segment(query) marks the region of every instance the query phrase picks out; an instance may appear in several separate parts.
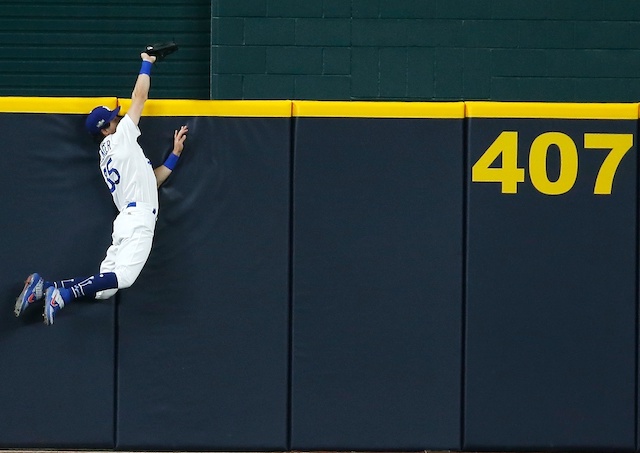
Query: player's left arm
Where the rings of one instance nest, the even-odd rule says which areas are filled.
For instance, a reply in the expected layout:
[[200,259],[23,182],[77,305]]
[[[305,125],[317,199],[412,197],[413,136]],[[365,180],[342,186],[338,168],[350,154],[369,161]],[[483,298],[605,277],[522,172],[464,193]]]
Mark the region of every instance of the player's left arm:
[[157,181],[157,187],[159,188],[167,179],[171,174],[184,148],[184,143],[187,136],[188,128],[186,125],[177,130],[174,131],[173,149],[172,152],[162,165],[153,170]]
[[131,103],[127,113],[137,127],[145,104],[148,99],[150,87],[150,80],[151,66],[156,62],[156,57],[142,52],[140,56],[143,62],[131,95]]

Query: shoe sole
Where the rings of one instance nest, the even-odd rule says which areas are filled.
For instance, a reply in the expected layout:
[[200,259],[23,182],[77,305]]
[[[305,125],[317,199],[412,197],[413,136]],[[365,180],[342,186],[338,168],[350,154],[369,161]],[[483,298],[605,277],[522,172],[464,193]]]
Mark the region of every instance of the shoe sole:
[[[30,302],[24,297],[29,290],[34,281],[35,274],[28,275],[28,277],[21,293],[16,300],[16,303],[14,309],[14,313],[16,317],[19,317],[26,307],[37,300]],[[43,283],[37,282],[31,291],[35,294],[37,285]]]
[[[44,321],[43,321],[45,325],[53,325],[54,323],[55,312],[51,304],[52,300],[55,300],[56,295],[59,291],[57,289],[50,287],[45,294],[45,303],[43,315]],[[48,290],[51,289],[51,291]]]
[[47,314],[47,309],[48,305],[46,305],[45,308],[45,313],[44,311],[43,316],[44,320],[43,321],[45,325],[53,325],[54,321],[54,317],[52,315],[50,321],[49,318]]
[[54,321],[54,318],[53,313],[51,316],[49,320],[48,312],[50,309],[50,300],[45,300],[45,306],[43,316],[44,320],[43,321],[45,325],[53,325]]

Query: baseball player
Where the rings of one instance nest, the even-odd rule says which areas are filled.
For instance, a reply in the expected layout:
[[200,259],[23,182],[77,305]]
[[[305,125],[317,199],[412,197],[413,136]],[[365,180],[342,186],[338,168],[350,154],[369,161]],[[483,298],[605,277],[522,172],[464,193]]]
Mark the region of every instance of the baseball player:
[[53,282],[47,281],[37,273],[28,276],[23,289],[16,302],[14,312],[17,317],[31,304],[44,298],[44,323],[51,326],[58,311],[79,297],[94,297],[98,299],[106,299],[114,295],[118,290],[130,287],[138,277],[151,251],[158,209],[158,188],[171,174],[183,150],[188,128],[184,126],[174,132],[173,151],[163,164],[154,170],[136,139],[141,135],[138,125],[149,92],[151,69],[157,58],[144,52],[141,56],[142,61],[141,68],[131,95],[131,105],[124,117],[119,117],[120,106],[113,110],[100,106],[92,110],[85,122],[87,130],[101,140],[99,149],[100,167],[105,182],[113,197],[113,201],[119,212],[113,223],[112,242],[100,267],[100,273],[91,276]]

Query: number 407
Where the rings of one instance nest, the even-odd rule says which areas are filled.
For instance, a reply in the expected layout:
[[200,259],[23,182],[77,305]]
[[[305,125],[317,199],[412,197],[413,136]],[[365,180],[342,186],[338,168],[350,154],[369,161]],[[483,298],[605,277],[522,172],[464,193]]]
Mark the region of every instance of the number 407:
[[[536,137],[531,146],[529,154],[529,175],[532,183],[539,192],[548,195],[560,195],[569,191],[576,183],[578,172],[578,152],[575,142],[567,135],[560,132],[547,132]],[[482,155],[472,167],[472,182],[501,183],[501,193],[510,194],[517,193],[518,184],[525,181],[525,169],[517,167],[518,147],[518,131],[503,131]],[[594,194],[610,195],[612,191],[613,180],[621,160],[633,146],[633,134],[596,133],[584,133],[584,149],[609,150],[598,172],[594,187]],[[559,177],[554,181],[550,180],[547,171],[547,153],[552,144],[559,150],[560,163]],[[501,155],[502,162],[500,167],[491,167]]]

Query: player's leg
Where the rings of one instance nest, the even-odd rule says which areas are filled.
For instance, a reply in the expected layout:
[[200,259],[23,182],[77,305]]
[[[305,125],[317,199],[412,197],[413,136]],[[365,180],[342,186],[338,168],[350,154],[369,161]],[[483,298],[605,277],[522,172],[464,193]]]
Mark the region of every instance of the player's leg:
[[150,253],[155,226],[155,214],[143,207],[129,208],[126,213],[121,213],[114,222],[113,243],[109,248],[100,268],[100,272],[115,272],[118,282],[118,287],[98,292],[95,297],[99,299],[107,299],[115,295],[118,290],[130,287],[139,275]]
[[[119,247],[117,243],[113,243],[108,249],[105,258],[102,262],[100,266],[100,273],[114,272],[115,266],[115,262],[118,252]],[[95,296],[96,299],[104,300],[109,298],[115,295],[119,288],[113,288],[106,290],[98,291]]]
[[145,212],[127,237],[123,239],[119,245],[114,271],[118,278],[118,289],[124,289],[130,287],[136,281],[148,259],[151,251],[155,225],[155,215],[149,215]]
[[53,286],[57,288],[70,288],[76,284],[87,279],[89,277],[85,276],[83,277],[77,277],[69,279],[56,281],[54,282],[45,282],[45,288],[47,288],[51,286]]
[[59,310],[76,298],[82,296],[95,297],[99,294],[103,294],[109,291],[117,292],[117,277],[113,271],[115,264],[115,258],[117,255],[119,238],[115,233],[116,223],[114,220],[114,232],[112,236],[113,243],[107,250],[105,258],[101,264],[99,274],[86,278],[76,278],[67,280],[63,280],[49,287],[45,291],[45,307],[43,315],[45,324],[49,325],[53,324],[55,316]]
[[[78,277],[70,279],[51,282],[46,280],[36,272],[27,277],[22,291],[16,300],[14,312],[17,317],[21,315],[27,307],[44,298],[47,289],[51,287],[60,289],[65,288],[69,289],[85,281],[88,277]],[[107,272],[101,269],[101,273]]]
[[56,313],[67,304],[79,297],[97,297],[104,298],[114,294],[119,289],[127,288],[132,285],[140,273],[150,254],[155,226],[155,216],[143,212],[133,216],[126,216],[119,215],[114,223],[113,244],[108,249],[106,258],[101,265],[101,270],[111,270],[90,277],[85,280],[75,284],[70,288],[48,288],[45,293],[45,324],[52,324]]
[[135,281],[141,272],[150,254],[155,226],[155,216],[142,211],[133,217],[128,216],[120,219],[113,235],[114,243],[109,248],[100,268],[101,274],[113,273],[116,277],[117,285],[94,293],[96,299],[106,299],[115,295],[118,290],[130,287]]
[[91,276],[82,281],[80,281],[69,288],[58,288],[51,286],[45,291],[45,299],[44,320],[45,324],[49,325],[53,324],[55,316],[60,309],[74,300],[81,297],[89,297],[94,298],[97,292],[119,287],[115,272],[102,273]]

